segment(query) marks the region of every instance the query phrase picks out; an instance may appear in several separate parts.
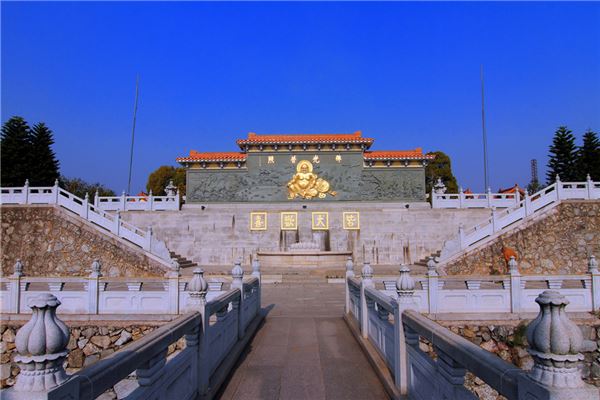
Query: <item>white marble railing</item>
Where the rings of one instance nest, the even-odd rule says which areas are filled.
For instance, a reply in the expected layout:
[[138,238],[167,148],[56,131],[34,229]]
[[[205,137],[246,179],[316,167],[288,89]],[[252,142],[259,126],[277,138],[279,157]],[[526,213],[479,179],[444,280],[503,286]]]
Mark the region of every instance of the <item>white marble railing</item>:
[[[402,267],[400,277],[395,283],[394,296],[390,295],[390,290],[378,290],[372,278],[372,269],[366,263],[362,271],[362,279],[356,279],[351,269],[347,273],[347,292],[346,317],[351,321],[350,326],[360,337],[361,342],[368,342],[376,351],[381,361],[373,360],[375,365],[386,365],[389,376],[393,380],[392,397],[424,400],[429,399],[476,399],[475,395],[464,387],[465,372],[469,371],[510,400],[573,399],[598,399],[598,389],[584,384],[576,364],[582,359],[583,339],[580,329],[570,321],[564,310],[569,300],[556,290],[548,290],[541,293],[535,298],[540,313],[526,330],[531,353],[534,358],[534,369],[529,373],[514,366],[495,355],[459,336],[419,313],[419,296],[415,289],[415,282],[410,275],[408,267]],[[435,355],[422,351],[419,345],[421,339],[429,342]],[[571,343],[565,347],[550,336],[567,338]]]
[[[13,399],[45,398],[50,399],[91,399],[99,396],[135,372],[135,380],[126,395],[126,399],[183,399],[212,398],[223,382],[249,339],[258,327],[258,323],[254,323],[259,315],[260,281],[254,276],[242,284],[242,288],[234,287],[211,300],[205,298],[208,285],[201,276],[194,276],[192,302],[188,305],[188,313],[161,327],[103,359],[69,376],[65,374],[62,364],[68,353],[66,347],[69,340],[68,328],[56,316],[56,307],[62,303],[51,295],[46,293],[33,299],[30,304],[34,312],[32,329],[22,328],[17,334],[19,356],[15,357],[21,369],[14,387],[0,393],[2,398]],[[185,338],[185,348],[167,356],[169,346],[177,342],[181,338]],[[44,349],[53,349],[53,354],[46,354]],[[39,321],[43,321],[42,330],[38,329]],[[42,368],[51,364],[54,368]],[[40,320],[40,311],[45,314]]]
[[445,242],[440,255],[440,261],[446,263],[456,258],[480,244],[485,239],[520,221],[528,219],[543,210],[547,210],[556,206],[563,200],[572,199],[580,199],[587,200],[600,199],[600,182],[594,182],[589,179],[585,182],[561,182],[558,178],[555,183],[530,196],[528,194],[514,206],[498,211],[492,208],[490,217],[475,226],[465,229],[460,225],[457,236]]
[[165,243],[159,240],[153,235],[151,227],[144,230],[122,220],[118,213],[108,213],[100,207],[90,204],[88,194],[82,199],[59,187],[57,181],[53,187],[30,187],[26,181],[25,186],[13,188],[0,188],[0,205],[19,204],[53,204],[64,208],[87,220],[102,230],[107,231],[149,252],[162,260],[170,262],[170,255]]
[[[474,276],[439,276],[436,271],[436,266],[431,258],[428,263],[428,275],[412,277],[416,284],[414,295],[415,309],[420,312],[432,314],[443,313],[508,313],[535,312],[539,308],[535,301],[539,294],[548,289],[559,290],[570,301],[569,310],[579,312],[592,312],[600,310],[600,274],[594,266],[596,262],[595,257],[590,257],[587,274],[577,275],[521,275],[514,259],[509,261],[509,275]],[[381,280],[382,292],[391,297],[396,297],[396,280]]]
[[[8,277],[0,278],[0,313],[25,314],[31,312],[28,306],[29,301],[43,293],[50,293],[62,302],[61,313],[66,314],[179,314],[185,310],[190,302],[190,292],[188,288],[188,279],[184,279],[176,272],[169,273],[165,278],[134,277],[124,278],[101,277],[99,267],[87,277],[32,277],[24,276],[15,267],[15,273]],[[208,282],[208,292],[206,297],[209,301],[223,293],[223,286],[229,286],[229,282]]]
[[172,196],[154,196],[151,191],[147,196],[127,196],[124,191],[121,196],[99,196],[96,194],[94,198],[94,204],[96,207],[106,211],[166,211],[164,210],[177,211],[180,209],[180,198],[179,193]]

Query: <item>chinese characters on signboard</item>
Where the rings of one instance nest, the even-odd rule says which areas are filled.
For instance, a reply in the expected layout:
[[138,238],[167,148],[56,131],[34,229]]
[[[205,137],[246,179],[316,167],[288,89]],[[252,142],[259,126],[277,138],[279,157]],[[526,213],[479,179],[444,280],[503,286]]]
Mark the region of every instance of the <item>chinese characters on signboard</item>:
[[296,212],[282,212],[281,215],[281,230],[297,230],[298,226],[298,213]]
[[[280,213],[280,224],[281,230],[298,230],[298,212],[293,212],[289,211]],[[267,230],[267,212],[250,212],[250,231],[263,231]],[[342,226],[344,230],[360,230],[360,212],[342,212]],[[329,212],[312,212],[311,217],[311,228],[314,230],[329,230]]]
[[250,230],[253,231],[258,231],[267,230],[267,213],[265,212],[251,212],[250,217]]
[[328,212],[312,212],[312,229],[315,230],[328,230],[329,228]]
[[343,229],[348,230],[356,230],[360,229],[360,219],[359,212],[344,212],[343,215]]

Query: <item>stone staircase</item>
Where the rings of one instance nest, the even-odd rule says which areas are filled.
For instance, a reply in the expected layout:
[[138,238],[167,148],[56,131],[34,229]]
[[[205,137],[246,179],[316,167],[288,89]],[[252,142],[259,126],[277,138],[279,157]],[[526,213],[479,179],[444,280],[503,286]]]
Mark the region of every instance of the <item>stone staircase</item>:
[[170,257],[178,262],[181,270],[189,269],[190,270],[198,266],[198,264],[176,253],[177,252],[170,251]]
[[427,262],[429,261],[429,257],[434,257],[434,259],[438,259],[440,257],[441,251],[440,249],[439,251],[438,251],[427,256],[422,258],[414,263],[415,265],[426,266],[427,266]]

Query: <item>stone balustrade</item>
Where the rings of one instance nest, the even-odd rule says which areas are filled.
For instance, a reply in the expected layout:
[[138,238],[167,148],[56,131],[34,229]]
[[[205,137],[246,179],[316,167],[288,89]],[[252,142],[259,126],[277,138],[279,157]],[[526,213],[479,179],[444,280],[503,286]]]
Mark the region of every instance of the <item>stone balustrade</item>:
[[[496,234],[505,228],[519,222],[530,218],[543,210],[545,211],[557,205],[563,200],[571,199],[588,200],[600,200],[600,182],[594,182],[588,177],[586,182],[561,182],[558,176],[555,183],[531,195],[526,194],[524,198],[520,199],[518,194],[511,194],[515,199],[515,203],[501,210],[495,210],[503,206],[492,203],[490,199],[500,194],[487,194],[487,200],[491,209],[490,217],[477,225],[467,228],[460,226],[455,237],[445,242],[440,255],[440,262],[447,263],[468,251],[485,243],[486,239]],[[433,203],[438,205],[433,208],[470,208],[462,204],[470,204],[466,196],[470,197],[480,195],[464,194],[453,195],[449,194],[433,194]],[[441,206],[440,199],[436,200],[436,196],[447,197],[454,203],[448,203],[448,207]],[[455,203],[456,199],[449,197],[458,196],[462,199],[460,203]],[[450,207],[450,204],[459,205]]]
[[[153,255],[160,261],[170,261],[170,255],[165,243],[159,240],[154,236],[150,227],[144,230],[122,220],[119,213],[110,213],[95,204],[91,204],[87,195],[82,199],[58,186],[58,180],[53,187],[29,187],[28,180],[23,187],[9,188],[0,188],[0,205],[28,205],[41,204],[56,205],[72,212],[88,221],[100,229],[111,233],[139,247]],[[167,204],[172,202],[163,199],[155,203]],[[177,209],[179,209],[178,200],[177,201]]]
[[179,191],[176,195],[158,196],[154,196],[151,191],[147,196],[127,196],[124,191],[120,196],[99,196],[97,193],[94,197],[94,206],[105,211],[178,211],[180,208],[180,200]]
[[[31,320],[17,332],[16,343],[19,354],[15,359],[21,370],[14,387],[0,392],[2,399],[25,399],[36,398],[59,399],[85,399],[96,398],[135,371],[135,383],[127,395],[128,399],[212,398],[226,378],[245,346],[259,326],[262,315],[260,311],[260,282],[256,275],[245,281],[238,265],[233,271],[235,285],[212,299],[207,298],[209,286],[198,269],[189,283],[191,301],[187,306],[188,313],[161,327],[103,359],[69,376],[64,371],[63,362],[68,353],[69,331],[65,324],[56,316],[56,309],[62,302],[50,293],[42,293],[28,301],[33,311]],[[167,357],[167,349],[183,337],[186,346],[181,350]]]
[[[509,400],[568,399],[598,399],[599,393],[598,388],[583,383],[577,365],[582,359],[583,339],[578,327],[570,321],[564,309],[571,302],[557,290],[545,290],[535,298],[539,313],[527,328],[528,350],[533,357],[535,367],[529,372],[518,368],[445,328],[419,313],[419,298],[415,289],[420,280],[411,277],[409,269],[404,265],[400,270],[400,276],[395,283],[395,296],[389,296],[390,287],[382,291],[375,287],[370,266],[365,264],[361,280],[350,275],[346,278],[348,298],[345,317],[356,334],[360,336],[362,345],[365,349],[374,348],[380,361],[374,361],[374,365],[386,364],[387,372],[382,373],[392,382],[388,392],[392,398],[425,399],[476,399],[475,395],[464,386],[465,374],[468,370]],[[429,343],[433,347],[434,357],[420,347],[421,340]],[[593,259],[590,263],[592,269],[597,267]]]
[[[61,314],[179,314],[185,312],[193,302],[191,285],[175,270],[162,278],[139,277],[111,278],[102,276],[101,263],[97,260],[93,263],[89,277],[28,277],[24,273],[21,261],[17,260],[14,267],[14,272],[10,277],[0,278],[0,312],[7,314],[18,314],[29,313],[28,302],[43,293],[51,293],[62,303]],[[224,293],[223,286],[230,286],[229,282],[215,281],[208,282],[206,298],[210,301]],[[260,265],[257,260],[254,267],[253,279],[247,293],[253,294],[260,279]]]

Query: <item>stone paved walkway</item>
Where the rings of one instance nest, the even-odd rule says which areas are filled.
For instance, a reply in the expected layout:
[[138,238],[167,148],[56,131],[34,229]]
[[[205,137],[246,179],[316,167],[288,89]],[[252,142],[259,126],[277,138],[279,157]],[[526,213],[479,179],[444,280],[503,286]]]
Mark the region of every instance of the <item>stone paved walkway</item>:
[[236,399],[288,399],[292,400],[347,399],[367,400],[387,399],[385,392],[375,373],[342,319],[344,296],[344,286],[340,284],[297,284],[263,285],[262,300],[263,308],[270,309],[263,327],[259,330],[225,388],[220,398],[224,400]]

